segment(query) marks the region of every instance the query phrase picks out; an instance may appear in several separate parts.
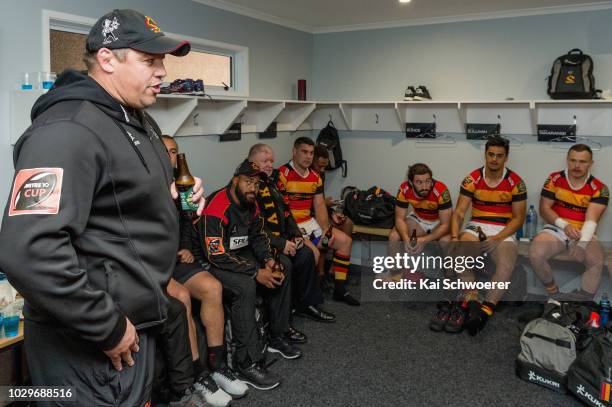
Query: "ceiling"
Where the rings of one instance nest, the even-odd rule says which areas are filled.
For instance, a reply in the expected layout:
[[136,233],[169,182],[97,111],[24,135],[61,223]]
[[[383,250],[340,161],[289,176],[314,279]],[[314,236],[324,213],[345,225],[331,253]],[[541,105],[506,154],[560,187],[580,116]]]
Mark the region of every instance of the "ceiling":
[[192,0],[197,2],[273,23],[313,33],[318,33],[441,23],[533,15],[607,9],[612,7],[612,1],[593,2],[592,0],[413,0],[406,4],[400,4],[398,0]]

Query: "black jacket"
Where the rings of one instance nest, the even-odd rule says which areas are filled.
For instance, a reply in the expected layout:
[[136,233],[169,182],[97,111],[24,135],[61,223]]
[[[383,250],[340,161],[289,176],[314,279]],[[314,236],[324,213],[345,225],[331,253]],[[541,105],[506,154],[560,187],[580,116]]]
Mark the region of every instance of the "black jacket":
[[[169,191],[173,171],[164,147],[156,132],[158,128],[145,113],[125,108],[116,101],[94,79],[75,71],[68,71],[61,75],[53,89],[38,99],[32,110],[32,124],[19,139],[14,150],[15,180],[3,220],[0,236],[0,268],[26,300],[26,317],[38,321],[48,321],[70,330],[85,339],[96,343],[103,349],[110,349],[119,342],[125,331],[125,315],[139,329],[165,321],[167,304],[162,292],[172,273],[178,247],[179,234],[177,212]],[[59,202],[56,206],[50,198],[25,201],[25,191],[33,185],[31,176],[25,184],[21,178],[44,169],[49,190],[35,193],[50,196],[47,192],[59,193]]]
[[247,274],[255,277],[258,269],[265,263],[273,258],[269,239],[264,229],[264,224],[257,205],[249,209],[243,208],[232,199],[228,186],[211,194],[207,199],[207,205],[201,218],[201,228],[203,236],[205,253],[211,265],[218,269]]
[[276,180],[279,170],[275,170],[271,177],[268,177],[264,184],[259,190],[257,197],[257,201],[264,220],[265,229],[270,239],[272,246],[282,253],[285,247],[286,240],[302,236],[297,224],[284,200],[283,194],[276,188]]

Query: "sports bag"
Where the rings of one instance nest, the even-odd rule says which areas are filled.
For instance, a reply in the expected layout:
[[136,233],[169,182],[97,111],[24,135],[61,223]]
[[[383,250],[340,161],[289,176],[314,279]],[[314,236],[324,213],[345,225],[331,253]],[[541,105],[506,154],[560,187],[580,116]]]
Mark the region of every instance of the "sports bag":
[[592,99],[596,98],[595,80],[593,74],[593,62],[590,56],[585,54],[579,49],[572,49],[568,53],[557,58],[554,62],[551,70],[551,74],[548,78],[548,94],[553,99]]
[[611,400],[612,396],[612,332],[604,328],[599,328],[598,331],[590,342],[589,346],[582,352],[571,366],[567,375],[567,384],[569,391],[587,405],[600,407],[607,406],[612,406]]
[[366,191],[362,190],[354,190],[346,195],[344,199],[344,209],[345,213],[355,224],[383,228],[392,228],[394,225],[394,214],[395,209],[393,196],[379,187],[374,186]]
[[520,338],[521,350],[517,358],[517,375],[527,381],[562,393],[566,392],[566,375],[571,365],[577,357],[577,334],[590,313],[589,309],[579,305],[568,303],[560,303],[551,299],[546,305],[543,316],[530,321],[525,327]]
[[315,144],[323,146],[328,150],[329,156],[329,163],[326,169],[331,171],[342,167],[342,177],[347,178],[347,161],[343,159],[342,150],[340,144],[339,134],[332,121],[330,120],[324,128],[320,131]]

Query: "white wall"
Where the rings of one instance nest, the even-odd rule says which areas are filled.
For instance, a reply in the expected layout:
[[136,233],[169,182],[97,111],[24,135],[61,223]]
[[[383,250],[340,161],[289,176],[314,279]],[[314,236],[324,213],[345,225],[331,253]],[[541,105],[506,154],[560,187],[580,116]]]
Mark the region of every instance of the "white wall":
[[[17,85],[18,73],[39,71],[43,69],[41,20],[43,8],[96,19],[114,8],[133,8],[155,18],[163,31],[245,46],[249,48],[250,96],[265,98],[288,99],[296,98],[295,84],[298,78],[306,78],[311,84],[312,52],[313,37],[309,34],[238,15],[187,0],[130,0],[126,1],[112,0],[99,1],[93,0],[29,0],[25,1],[0,1],[0,13],[3,17],[3,22],[0,26],[0,99],[0,201],[3,208],[6,201],[13,175],[12,147],[9,142],[9,124],[8,119],[9,91]],[[231,173],[251,140],[232,144],[234,149],[225,150],[216,144],[218,137],[194,139],[189,146],[208,166],[222,173]],[[219,155],[217,151],[226,151],[228,155]],[[210,179],[205,174],[198,174]]]
[[603,11],[514,18],[338,33],[314,35],[314,98],[326,100],[400,100],[407,85],[427,85],[436,100],[472,99],[483,100],[502,100],[507,97],[518,99],[547,99],[545,81],[555,58],[573,48],[580,48],[593,56],[595,68],[596,86],[612,89],[612,24],[612,9]]

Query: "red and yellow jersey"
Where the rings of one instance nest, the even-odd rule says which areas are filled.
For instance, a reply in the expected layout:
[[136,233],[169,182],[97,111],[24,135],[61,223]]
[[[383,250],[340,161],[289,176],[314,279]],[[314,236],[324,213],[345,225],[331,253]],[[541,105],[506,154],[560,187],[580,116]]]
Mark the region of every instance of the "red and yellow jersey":
[[312,219],[311,211],[313,207],[313,201],[315,194],[323,194],[323,184],[320,175],[315,171],[310,168],[305,176],[300,175],[293,167],[291,162],[280,167],[277,185],[279,190],[284,194],[286,202],[289,207],[294,218],[299,223]]
[[512,218],[512,202],[523,201],[527,199],[527,189],[525,184],[519,175],[507,168],[506,173],[498,185],[491,187],[486,183],[484,175],[484,166],[473,171],[463,180],[460,191],[461,194],[472,199],[472,220],[485,223],[500,225],[506,225]]
[[439,220],[439,211],[447,209],[452,207],[451,195],[446,185],[439,181],[434,180],[433,186],[427,197],[422,198],[416,194],[408,181],[403,182],[400,186],[396,198],[396,205],[402,208],[406,208],[412,206],[417,216],[428,221],[435,221]]
[[609,192],[608,187],[595,177],[589,176],[588,180],[581,188],[577,189],[572,188],[566,175],[565,171],[558,171],[549,175],[544,184],[541,195],[555,201],[552,208],[560,217],[576,227],[581,228],[585,220],[586,212],[590,202],[607,205],[609,200]]

